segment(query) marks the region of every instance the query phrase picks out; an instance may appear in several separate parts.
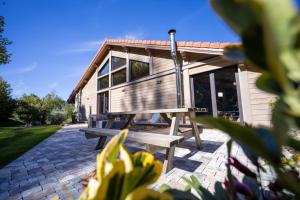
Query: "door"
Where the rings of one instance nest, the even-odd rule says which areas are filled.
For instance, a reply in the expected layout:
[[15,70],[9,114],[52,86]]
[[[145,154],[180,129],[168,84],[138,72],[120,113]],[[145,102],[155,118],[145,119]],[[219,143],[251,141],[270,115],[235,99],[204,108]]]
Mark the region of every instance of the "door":
[[192,76],[193,84],[194,102],[194,106],[197,108],[196,115],[200,116],[203,115],[209,115],[222,117],[234,121],[239,121],[239,114],[240,116],[239,108],[236,83],[235,74],[237,71],[237,66],[231,66],[233,67],[228,67],[217,70],[204,73],[197,74]]
[[210,81],[209,73],[202,73],[194,76],[193,76],[194,96],[194,103],[197,110],[196,114],[199,116],[204,115],[213,115],[212,104],[211,92]]
[[98,96],[98,112],[99,114],[103,113],[107,113],[109,110],[109,92],[107,91],[108,92],[99,93]]
[[228,68],[225,68],[214,73],[215,89],[216,94],[217,116],[225,118],[234,121],[238,121],[239,117],[239,109],[237,91],[235,75],[238,69],[231,67]]

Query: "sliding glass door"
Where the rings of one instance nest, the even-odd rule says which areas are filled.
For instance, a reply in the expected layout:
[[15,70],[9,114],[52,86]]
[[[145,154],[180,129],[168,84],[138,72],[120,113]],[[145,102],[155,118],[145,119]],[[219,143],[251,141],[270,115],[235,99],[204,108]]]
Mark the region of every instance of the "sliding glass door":
[[228,67],[217,70],[204,73],[197,74],[192,76],[194,92],[194,105],[197,109],[196,115],[209,115],[222,117],[228,119],[235,121],[239,121],[239,111],[237,91],[235,74],[237,73],[237,66]]
[[99,93],[98,96],[98,112],[99,114],[103,113],[107,113],[109,110],[109,92],[101,92],[103,93]]

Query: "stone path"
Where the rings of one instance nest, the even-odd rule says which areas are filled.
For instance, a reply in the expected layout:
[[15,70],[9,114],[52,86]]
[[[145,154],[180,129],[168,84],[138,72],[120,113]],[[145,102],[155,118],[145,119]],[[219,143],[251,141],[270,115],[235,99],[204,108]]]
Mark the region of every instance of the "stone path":
[[[76,200],[78,198],[83,189],[80,183],[81,177],[91,172],[95,169],[95,159],[98,152],[94,148],[98,139],[89,140],[85,139],[84,135],[77,130],[86,125],[73,125],[65,127],[5,167],[0,170],[0,200],[5,199],[50,199],[57,195],[62,199],[66,199],[68,194],[73,196]],[[215,181],[223,181],[226,174],[226,147],[225,143],[228,139],[227,136],[215,130],[205,130],[201,137],[203,141],[203,150],[196,149],[193,139],[186,141],[176,148],[174,165],[176,167],[166,174],[162,175],[158,181],[153,187],[158,188],[163,182],[175,188],[183,189],[186,186],[181,177],[193,174],[199,178],[204,187],[212,191]],[[241,150],[237,145],[233,145],[233,154],[246,164],[251,167]],[[126,143],[130,150],[133,152],[143,149],[143,145],[135,143]],[[163,153],[154,153],[159,160],[163,158]],[[241,177],[240,172],[234,171],[237,176]],[[265,176],[265,180],[271,177]]]

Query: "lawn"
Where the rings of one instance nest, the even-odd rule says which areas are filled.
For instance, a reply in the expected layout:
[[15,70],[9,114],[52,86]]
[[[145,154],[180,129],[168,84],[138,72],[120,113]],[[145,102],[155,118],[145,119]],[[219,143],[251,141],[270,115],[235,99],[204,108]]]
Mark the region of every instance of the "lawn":
[[5,165],[14,160],[39,143],[43,140],[51,135],[57,131],[62,127],[60,126],[39,126],[37,127],[29,127],[31,128],[23,127],[0,127],[0,168],[4,167]]

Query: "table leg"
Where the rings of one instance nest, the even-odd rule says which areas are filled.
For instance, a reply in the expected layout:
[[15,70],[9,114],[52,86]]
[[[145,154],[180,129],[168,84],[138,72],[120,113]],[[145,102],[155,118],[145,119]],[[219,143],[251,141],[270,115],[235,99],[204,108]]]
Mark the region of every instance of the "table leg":
[[95,148],[95,150],[103,149],[105,142],[107,137],[105,136],[100,136],[100,137]]
[[169,135],[178,135],[179,126],[181,114],[180,113],[176,113],[176,115],[172,117],[170,130]]
[[[198,149],[201,149],[202,148],[201,145],[200,131],[197,125],[197,123],[193,122],[192,119],[193,118],[195,117],[195,112],[193,111],[189,111],[189,118],[192,128],[195,139],[196,145]],[[202,133],[202,130],[201,131]]]
[[[95,150],[98,150],[103,148],[105,144],[105,142],[107,138],[106,136],[100,136],[100,137],[95,148]],[[114,119],[115,118],[109,118],[105,127],[106,128],[110,128],[112,126]]]
[[133,115],[130,115],[127,122],[122,128],[123,129],[124,129],[128,128],[132,121],[135,116],[135,114],[131,114]]
[[160,113],[160,115],[170,126],[172,122],[172,121],[167,115],[166,113]]
[[163,165],[163,173],[166,173],[170,171],[173,167],[173,163],[175,150],[175,146],[171,146],[171,147],[166,149],[166,153],[165,158]]

